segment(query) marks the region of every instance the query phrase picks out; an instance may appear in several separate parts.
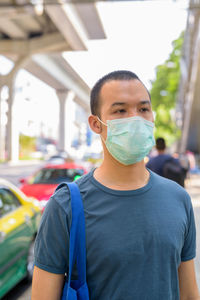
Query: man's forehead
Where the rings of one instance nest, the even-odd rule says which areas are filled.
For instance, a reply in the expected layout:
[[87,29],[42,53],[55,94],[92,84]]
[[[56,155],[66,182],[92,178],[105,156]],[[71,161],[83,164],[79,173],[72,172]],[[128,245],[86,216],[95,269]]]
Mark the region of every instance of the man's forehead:
[[110,80],[104,83],[104,84],[101,89],[101,94],[108,93],[113,93],[117,91],[127,91],[132,90],[133,94],[134,92],[138,92],[138,90],[148,93],[147,89],[145,87],[141,81],[137,79],[133,79],[129,80]]
[[140,80],[135,79],[131,80],[111,80],[105,83],[102,87],[100,93],[100,97],[101,99],[105,98],[109,98],[109,99],[117,97],[117,99],[120,98],[120,95],[128,94],[133,98],[138,96],[138,97],[142,96],[143,100],[150,100],[150,96],[146,88]]
[[130,85],[135,83],[139,83],[139,84],[143,85],[141,81],[137,79],[111,79],[107,81],[102,85],[102,88],[105,87],[117,86],[126,85]]

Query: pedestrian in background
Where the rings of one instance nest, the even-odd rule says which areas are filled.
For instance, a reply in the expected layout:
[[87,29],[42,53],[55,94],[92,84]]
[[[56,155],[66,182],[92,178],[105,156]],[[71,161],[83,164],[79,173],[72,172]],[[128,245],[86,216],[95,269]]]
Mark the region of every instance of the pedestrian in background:
[[[86,232],[87,270],[87,282],[89,290],[90,300],[179,300],[200,299],[195,277],[194,264],[196,235],[193,211],[190,198],[186,191],[179,185],[146,169],[144,159],[154,145],[153,129],[154,123],[150,95],[142,82],[134,73],[127,71],[116,71],[104,76],[96,83],[91,92],[90,104],[92,113],[89,118],[89,123],[92,130],[101,137],[104,154],[103,161],[101,165],[76,181],[81,193],[84,207]],[[64,187],[56,191],[46,206],[35,244],[35,263],[32,290],[32,300],[59,300],[61,296],[64,278],[68,271],[68,258],[71,217],[70,196],[68,189]],[[72,277],[76,279],[76,269]]]
[[187,174],[187,170],[181,165],[181,163],[178,158],[166,153],[166,143],[164,138],[160,137],[156,139],[156,145],[157,155],[154,156],[150,158],[146,165],[147,169],[148,168],[159,175],[175,181],[184,187],[184,182]]

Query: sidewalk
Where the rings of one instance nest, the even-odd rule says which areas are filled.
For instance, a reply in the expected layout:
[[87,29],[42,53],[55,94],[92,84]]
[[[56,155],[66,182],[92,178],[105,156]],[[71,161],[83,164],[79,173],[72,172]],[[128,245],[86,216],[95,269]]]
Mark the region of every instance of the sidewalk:
[[186,181],[185,183],[185,187],[190,196],[192,200],[193,206],[196,207],[200,207],[200,174],[198,175],[197,175],[191,174],[193,175],[189,175],[189,177]]
[[194,210],[195,219],[196,227],[196,242],[197,248],[195,261],[196,277],[199,289],[200,291],[200,175],[195,175],[193,174],[186,180],[185,185],[186,189],[190,196],[191,197]]

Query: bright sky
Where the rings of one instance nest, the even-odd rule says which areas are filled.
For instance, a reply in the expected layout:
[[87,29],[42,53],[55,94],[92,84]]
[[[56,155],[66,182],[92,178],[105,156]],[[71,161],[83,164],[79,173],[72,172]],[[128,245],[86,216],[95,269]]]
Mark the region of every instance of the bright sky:
[[100,77],[108,72],[118,69],[127,69],[135,72],[148,87],[150,87],[150,80],[154,79],[155,75],[155,68],[158,64],[162,64],[167,59],[172,48],[171,42],[175,39],[177,39],[181,32],[185,29],[187,16],[186,5],[188,1],[180,0],[179,1],[165,0],[159,1],[156,0],[152,1],[136,1],[98,2],[97,6],[102,23],[108,39],[88,42],[88,52],[65,52],[64,56],[87,83],[91,87]]

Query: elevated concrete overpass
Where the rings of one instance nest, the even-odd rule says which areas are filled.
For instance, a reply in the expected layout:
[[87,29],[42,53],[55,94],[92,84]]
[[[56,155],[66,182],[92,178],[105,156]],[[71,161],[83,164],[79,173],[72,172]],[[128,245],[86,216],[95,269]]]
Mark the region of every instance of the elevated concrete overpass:
[[[87,50],[87,42],[91,39],[101,39],[106,37],[94,2],[82,3],[67,3],[68,1],[61,1],[59,0],[49,1],[47,6],[44,1],[22,0],[4,0],[0,2],[0,53],[14,62],[14,66],[8,75],[0,75],[0,91],[5,84],[9,89],[9,96],[8,103],[9,107],[8,114],[8,123],[6,135],[8,148],[7,149],[9,160],[17,160],[19,155],[18,145],[19,133],[16,131],[13,119],[13,104],[15,79],[18,71],[23,68],[43,81],[56,90],[60,105],[59,145],[60,149],[65,149],[65,143],[66,131],[64,110],[66,99],[73,96],[74,100],[88,112],[89,106],[89,88],[86,84],[74,70],[70,66],[62,56],[63,51]],[[0,149],[0,157],[3,150],[1,144]]]
[[181,62],[181,80],[179,88],[179,93],[177,107],[176,112],[177,120],[177,124],[182,131],[182,135],[178,151],[183,152],[188,149],[200,155],[200,0],[191,0],[189,5],[188,14],[187,26],[185,34],[182,57]]

